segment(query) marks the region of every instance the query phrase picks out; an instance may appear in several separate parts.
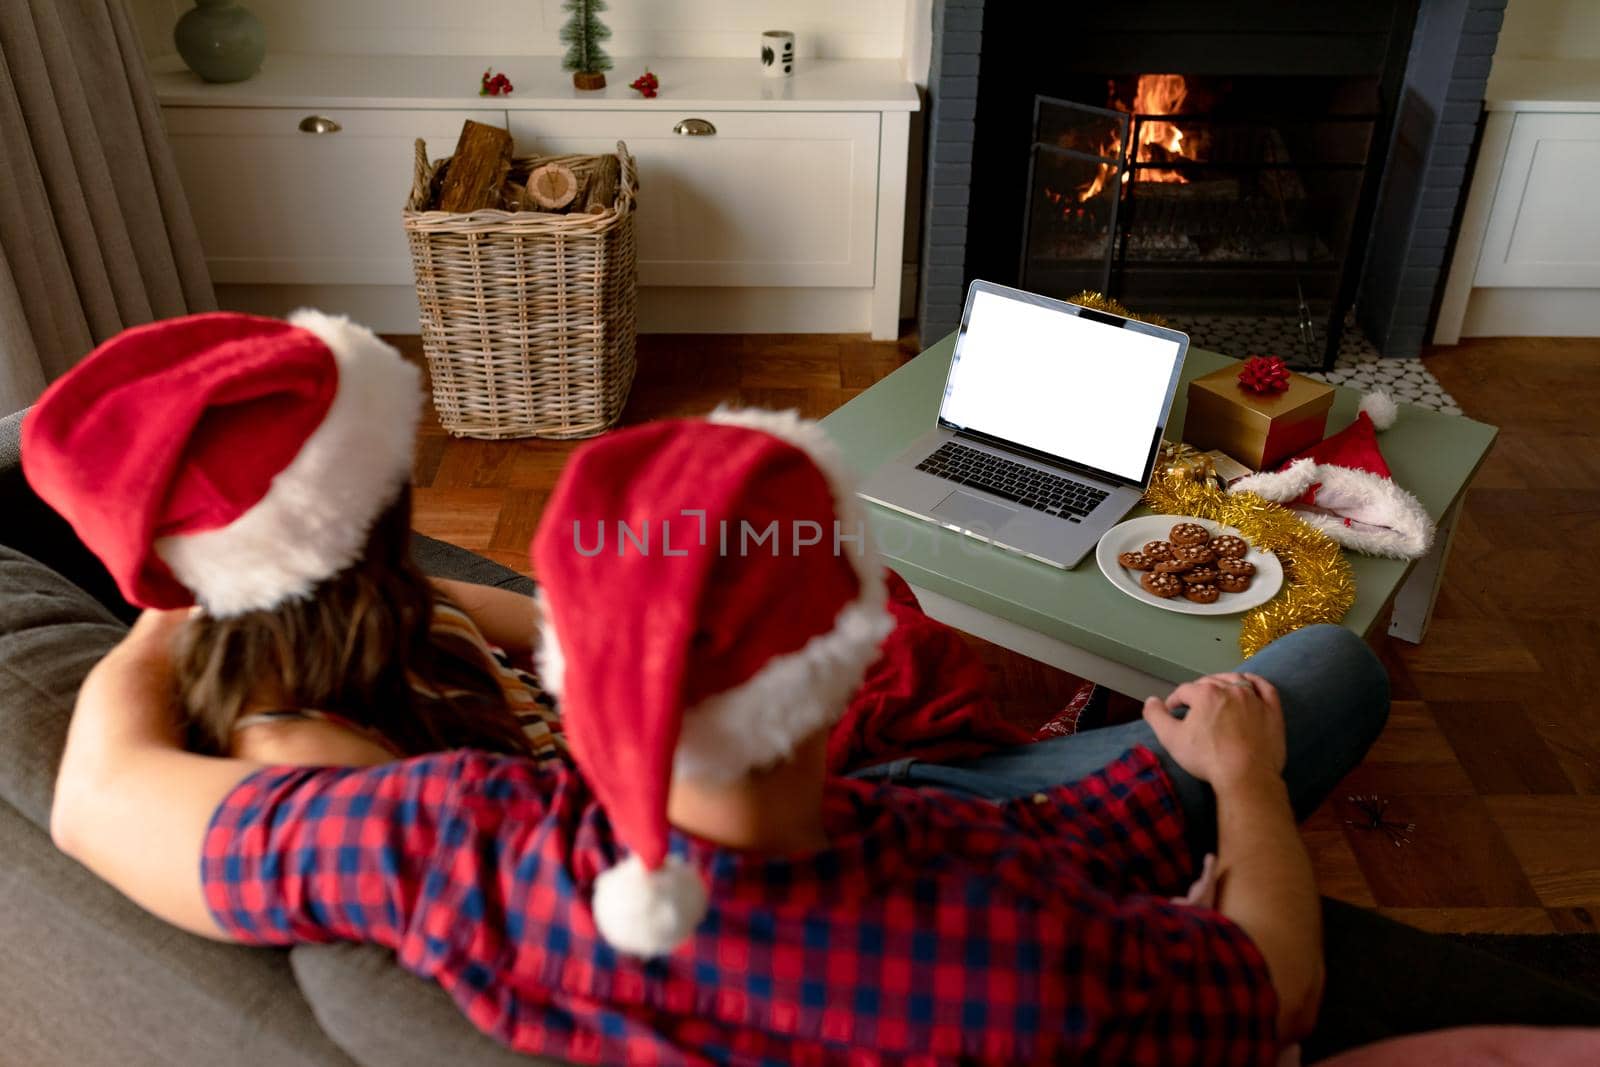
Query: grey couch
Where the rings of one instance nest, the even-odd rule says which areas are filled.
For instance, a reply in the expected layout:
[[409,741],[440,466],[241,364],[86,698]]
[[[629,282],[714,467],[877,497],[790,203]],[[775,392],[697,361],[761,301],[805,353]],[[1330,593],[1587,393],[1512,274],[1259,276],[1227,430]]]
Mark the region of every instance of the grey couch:
[[[105,572],[62,521],[31,493],[19,470],[18,415],[0,420],[0,1036],[0,1064],[176,1064],[347,1065],[530,1064],[474,1030],[439,987],[402,972],[389,953],[370,946],[309,945],[287,950],[251,949],[215,943],[177,930],[148,915],[54,848],[47,831],[54,779],[76,690],[84,674],[120,637],[133,614]],[[415,555],[429,573],[528,591],[532,583],[505,568],[445,543],[417,537]]]

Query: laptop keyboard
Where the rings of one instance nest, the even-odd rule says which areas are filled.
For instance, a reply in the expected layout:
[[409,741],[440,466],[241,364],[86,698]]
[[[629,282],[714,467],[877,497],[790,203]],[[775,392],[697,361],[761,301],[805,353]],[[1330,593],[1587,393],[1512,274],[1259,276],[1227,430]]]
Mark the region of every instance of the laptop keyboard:
[[947,442],[917,465],[917,469],[956,483],[971,486],[1045,513],[1076,521],[1087,515],[1107,497],[1107,492],[1085,484],[953,442]]

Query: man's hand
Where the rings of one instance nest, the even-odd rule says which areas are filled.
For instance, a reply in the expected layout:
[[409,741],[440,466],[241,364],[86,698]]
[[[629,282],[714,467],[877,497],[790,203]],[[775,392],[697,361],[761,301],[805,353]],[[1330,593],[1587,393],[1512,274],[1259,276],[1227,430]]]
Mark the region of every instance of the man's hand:
[[[1170,756],[1188,773],[1211,784],[1217,798],[1218,861],[1222,874],[1216,908],[1243,928],[1265,958],[1279,1001],[1279,1037],[1289,1043],[1308,1034],[1316,1018],[1324,977],[1318,897],[1309,858],[1298,836],[1282,773],[1286,759],[1285,725],[1278,691],[1265,679],[1253,674],[1226,673],[1204,677],[1178,687],[1165,701],[1153,697],[1146,702],[1143,715]],[[1182,705],[1189,709],[1181,720],[1171,712]]]
[[[1219,790],[1252,778],[1280,777],[1286,758],[1286,740],[1282,709],[1276,689],[1266,679],[1254,674],[1226,673],[1206,676],[1179,686],[1164,702],[1152,696],[1146,702],[1142,713],[1164,748],[1180,767]],[[1186,705],[1188,710],[1184,718],[1175,717],[1172,710]]]

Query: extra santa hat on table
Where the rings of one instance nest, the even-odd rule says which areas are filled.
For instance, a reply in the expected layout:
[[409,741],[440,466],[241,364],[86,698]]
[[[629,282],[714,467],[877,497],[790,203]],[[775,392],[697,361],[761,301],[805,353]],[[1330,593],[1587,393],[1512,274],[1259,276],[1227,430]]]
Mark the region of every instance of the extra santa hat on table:
[[662,422],[614,433],[573,453],[549,501],[532,547],[542,612],[541,679],[559,698],[573,757],[629,853],[596,878],[591,909],[600,935],[618,950],[645,957],[667,954],[690,936],[707,910],[707,890],[698,870],[669,852],[668,793],[674,774],[712,783],[727,782],[787,758],[799,743],[837,721],[890,630],[881,565],[866,543],[864,519],[841,462],[817,426],[790,413],[720,410],[708,420]]
[[419,372],[368,330],[342,318],[304,309],[284,321],[232,313],[201,314],[129,329],[103,344],[48,389],[23,423],[23,471],[36,492],[67,519],[87,546],[102,560],[131,604],[168,609],[200,604],[215,617],[241,615],[301,597],[358,560],[373,522],[397,497],[408,479],[422,396]]
[[1249,475],[1230,484],[1229,492],[1247,491],[1291,507],[1307,523],[1323,531],[1343,546],[1366,554],[1405,559],[1418,558],[1430,550],[1435,524],[1418,499],[1395,483],[1379,447],[1377,431],[1389,428],[1397,420],[1398,406],[1386,392],[1375,391],[1363,396],[1356,420],[1350,426],[1286,462],[1278,471]]

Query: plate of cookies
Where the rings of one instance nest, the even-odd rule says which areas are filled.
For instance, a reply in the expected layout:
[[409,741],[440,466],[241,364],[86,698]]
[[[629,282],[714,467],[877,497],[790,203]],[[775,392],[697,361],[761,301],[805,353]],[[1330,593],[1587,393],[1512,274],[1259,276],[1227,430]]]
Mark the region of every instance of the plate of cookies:
[[1103,535],[1095,552],[1100,569],[1115,587],[1136,599],[1170,611],[1201,615],[1227,615],[1247,610],[1267,602],[1283,586],[1283,568],[1275,555],[1252,547],[1236,529],[1202,518],[1175,519],[1169,515],[1147,515],[1123,522]]

